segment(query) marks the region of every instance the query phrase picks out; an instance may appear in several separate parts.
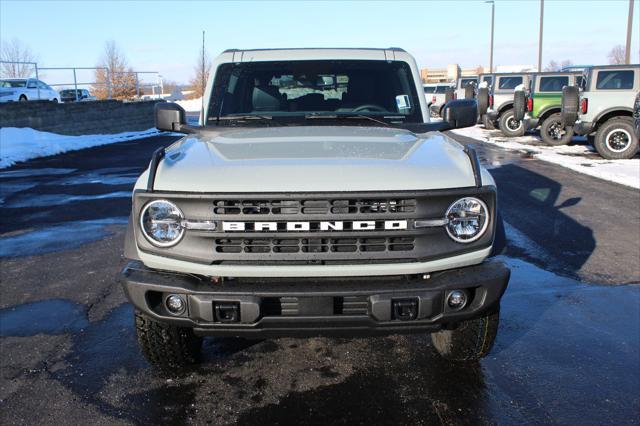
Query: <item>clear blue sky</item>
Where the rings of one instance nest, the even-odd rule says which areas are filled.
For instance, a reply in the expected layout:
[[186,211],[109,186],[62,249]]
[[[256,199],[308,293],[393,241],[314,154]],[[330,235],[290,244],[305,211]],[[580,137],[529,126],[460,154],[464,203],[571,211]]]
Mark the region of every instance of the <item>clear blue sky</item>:
[[[114,39],[135,69],[158,71],[167,79],[185,82],[190,78],[198,54],[202,29],[206,30],[206,48],[212,57],[226,48],[294,47],[314,46],[349,47],[401,47],[413,53],[421,67],[441,67],[453,62],[465,67],[488,65],[490,6],[482,1],[424,1],[282,2],[90,1],[20,1],[0,0],[0,39],[18,38],[38,54],[40,66],[95,66],[107,39]],[[568,59],[575,64],[606,63],[608,51],[616,44],[625,44],[628,0],[557,1],[547,0],[545,4],[545,21],[543,63]],[[495,65],[537,64],[539,2],[496,0]],[[632,61],[639,62],[640,4],[635,3]]]

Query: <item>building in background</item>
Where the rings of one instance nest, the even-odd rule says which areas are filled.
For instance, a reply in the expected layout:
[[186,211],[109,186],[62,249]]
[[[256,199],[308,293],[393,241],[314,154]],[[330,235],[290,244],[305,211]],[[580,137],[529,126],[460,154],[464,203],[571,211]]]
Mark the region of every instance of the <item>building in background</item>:
[[485,68],[481,66],[470,68],[462,68],[457,64],[450,64],[445,68],[424,68],[420,70],[422,80],[424,84],[431,83],[443,83],[456,81],[458,77],[474,76],[484,72]]

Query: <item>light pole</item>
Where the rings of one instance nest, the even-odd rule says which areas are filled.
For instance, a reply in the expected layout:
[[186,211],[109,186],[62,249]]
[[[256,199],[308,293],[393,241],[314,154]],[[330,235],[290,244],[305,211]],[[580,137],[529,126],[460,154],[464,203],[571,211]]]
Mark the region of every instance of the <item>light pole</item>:
[[494,35],[494,28],[495,8],[495,4],[494,0],[488,0],[484,2],[486,3],[490,3],[491,5],[491,21],[490,44],[490,50],[489,73],[493,73],[493,57]]
[[542,72],[542,54],[543,32],[543,26],[544,4],[544,0],[540,0],[540,19],[539,38],[538,61],[538,72]]
[[634,4],[634,0],[629,0],[629,11],[628,15],[627,34],[626,42],[625,59],[625,64],[630,64],[631,43],[632,31],[633,14]]

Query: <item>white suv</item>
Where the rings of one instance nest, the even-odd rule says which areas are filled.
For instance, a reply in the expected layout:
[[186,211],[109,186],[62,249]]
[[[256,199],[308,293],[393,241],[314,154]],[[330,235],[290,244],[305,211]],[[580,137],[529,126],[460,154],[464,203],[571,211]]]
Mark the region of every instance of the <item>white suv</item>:
[[32,78],[25,78],[21,79],[4,79],[0,80],[0,103],[13,102],[17,102],[35,100],[47,100],[55,102],[60,102],[61,98],[58,92],[42,81]]

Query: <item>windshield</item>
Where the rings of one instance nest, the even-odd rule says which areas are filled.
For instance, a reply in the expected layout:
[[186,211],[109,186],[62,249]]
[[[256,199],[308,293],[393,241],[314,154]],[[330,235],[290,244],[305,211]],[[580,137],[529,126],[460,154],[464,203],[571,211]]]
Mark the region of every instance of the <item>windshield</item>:
[[311,115],[346,115],[371,116],[381,120],[421,123],[423,121],[413,76],[408,63],[397,61],[340,60],[312,60],[308,61],[283,61],[223,64],[217,70],[208,113],[208,122],[215,122],[220,117],[255,115],[275,120],[286,117],[298,117],[302,119]]
[[26,85],[26,80],[1,80],[0,83],[0,87],[7,88],[16,88],[25,87]]
[[[75,91],[72,89],[65,89],[67,90],[63,90],[59,93],[63,96],[71,96],[75,97],[76,95]],[[82,95],[82,93],[79,89],[77,92],[78,97]]]
[[475,78],[462,78],[461,81],[461,88],[465,88],[468,84],[477,84],[477,78],[473,77]]

